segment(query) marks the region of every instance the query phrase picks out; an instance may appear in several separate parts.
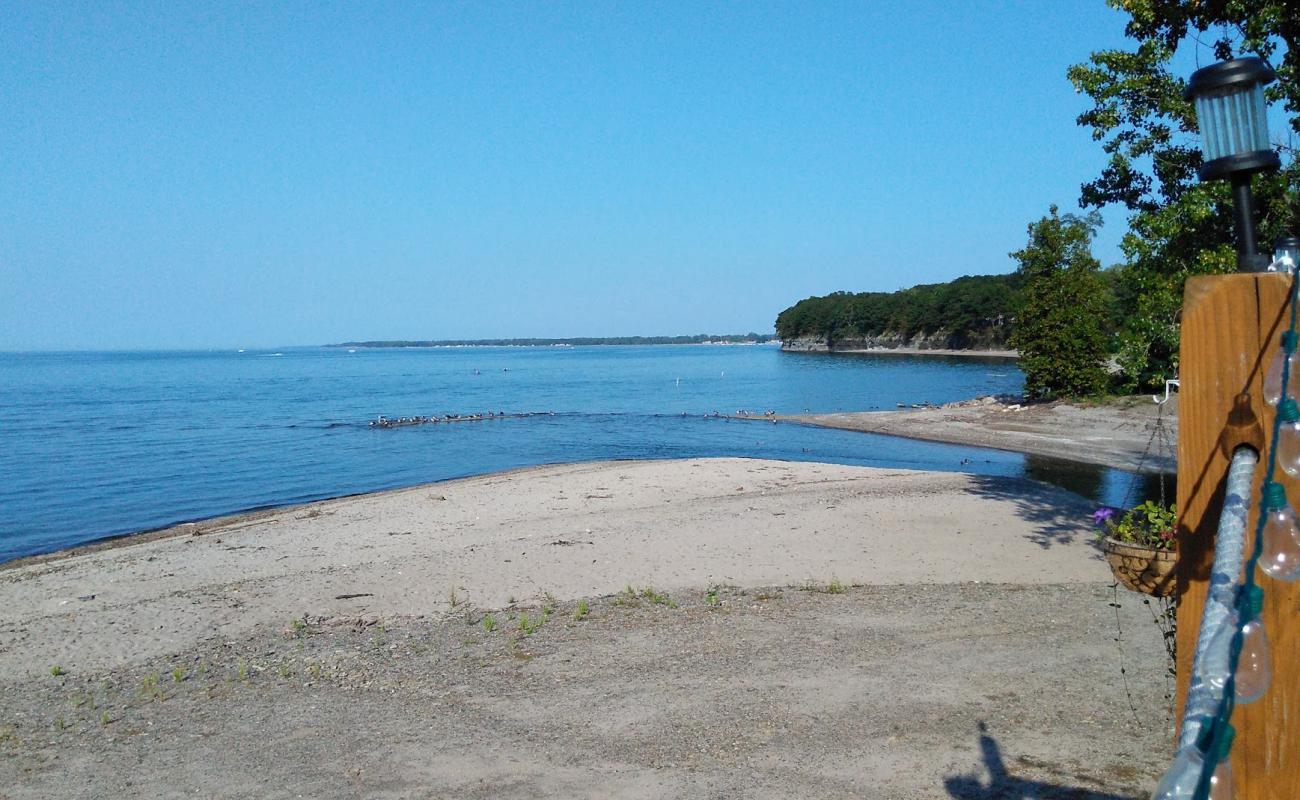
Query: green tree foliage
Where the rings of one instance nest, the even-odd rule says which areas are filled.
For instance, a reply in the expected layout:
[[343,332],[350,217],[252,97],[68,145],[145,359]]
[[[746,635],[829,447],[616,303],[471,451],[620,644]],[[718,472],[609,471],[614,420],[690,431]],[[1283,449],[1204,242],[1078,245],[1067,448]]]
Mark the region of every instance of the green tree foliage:
[[943,335],[949,347],[962,348],[977,345],[1002,345],[1017,303],[1020,279],[1018,275],[963,276],[949,283],[921,285],[895,292],[835,293],[825,296],[807,298],[782,311],[776,319],[777,336],[787,340],[802,337],[822,338],[830,342],[892,336],[905,340],[918,336]]
[[1101,219],[1096,212],[1086,216],[1059,215],[1057,207],[1052,205],[1049,215],[1028,226],[1029,239],[1025,248],[1010,255],[1019,263],[1019,271],[1024,280],[1023,305],[1010,343],[1020,351],[1020,367],[1025,376],[1025,394],[1036,399],[1088,396],[1103,392],[1107,379],[1104,365],[1106,342],[1102,326],[1107,310],[1106,282],[1100,272],[1100,264],[1090,253],[1091,239]]
[[1067,75],[1077,90],[1091,98],[1093,106],[1077,118],[1110,157],[1100,176],[1082,187],[1080,205],[1087,209],[1119,204],[1130,211],[1129,230],[1120,244],[1126,262],[1116,274],[1115,294],[1122,322],[1117,339],[1117,356],[1129,389],[1152,387],[1176,373],[1183,282],[1192,275],[1233,271],[1236,267],[1230,189],[1224,182],[1200,183],[1196,173],[1201,161],[1193,104],[1182,98],[1187,79],[1169,69],[1176,52],[1195,47],[1201,63],[1257,54],[1274,65],[1279,79],[1266,90],[1269,101],[1288,112],[1287,144],[1277,144],[1284,166],[1277,174],[1256,176],[1254,186],[1261,214],[1260,241],[1266,243],[1282,233],[1300,233],[1300,210],[1295,193],[1300,174],[1290,142],[1300,127],[1300,6],[1281,0],[1109,0],[1110,5],[1131,17],[1125,32],[1137,45],[1132,49],[1095,52],[1087,63],[1072,66]]

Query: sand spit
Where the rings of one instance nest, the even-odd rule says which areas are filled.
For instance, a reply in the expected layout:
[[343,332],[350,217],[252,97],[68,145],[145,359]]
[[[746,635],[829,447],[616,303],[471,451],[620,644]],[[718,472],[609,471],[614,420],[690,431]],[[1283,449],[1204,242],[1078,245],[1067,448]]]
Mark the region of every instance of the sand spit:
[[1125,398],[1106,404],[1077,404],[1065,402],[1026,404],[1015,399],[988,397],[923,409],[778,416],[778,419],[824,427],[871,432],[932,441],[988,447],[1066,459],[1133,471],[1141,465],[1143,472],[1173,471],[1175,467],[1177,434],[1177,395],[1164,408],[1169,445],[1161,459],[1159,448],[1154,446],[1144,461],[1158,409],[1149,396]]

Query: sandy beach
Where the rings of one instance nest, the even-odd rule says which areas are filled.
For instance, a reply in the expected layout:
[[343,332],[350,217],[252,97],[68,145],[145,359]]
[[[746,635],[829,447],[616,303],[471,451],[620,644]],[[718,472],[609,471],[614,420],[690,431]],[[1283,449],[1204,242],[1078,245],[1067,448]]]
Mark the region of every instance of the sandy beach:
[[1177,420],[1177,394],[1163,408],[1167,447],[1151,440],[1159,407],[1147,395],[1123,398],[1102,404],[1059,402],[1028,404],[1017,398],[988,397],[919,409],[777,416],[778,419],[823,427],[870,432],[933,441],[980,446],[1073,460],[1121,469],[1147,472],[1174,471],[1176,466]]
[[671,462],[613,462],[544,467],[318,503],[0,567],[0,783],[11,797],[740,797],[996,797],[1014,790],[1046,797],[1131,797],[1149,788],[1169,738],[1163,651],[1148,609],[1130,595],[1111,609],[1110,577],[1085,524],[1090,505],[1070,493],[1025,480],[746,459],[703,459]]

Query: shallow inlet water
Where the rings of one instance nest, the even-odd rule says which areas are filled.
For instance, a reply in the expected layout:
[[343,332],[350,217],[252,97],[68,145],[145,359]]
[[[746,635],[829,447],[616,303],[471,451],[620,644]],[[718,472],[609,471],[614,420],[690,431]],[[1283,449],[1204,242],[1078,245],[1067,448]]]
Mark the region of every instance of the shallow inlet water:
[[[1012,361],[998,359],[781,353],[772,346],[689,346],[383,349],[297,348],[269,351],[0,354],[0,541],[0,560],[199,518],[540,464],[589,460],[743,456],[1029,477],[1058,485],[1103,503],[1118,505],[1157,492],[1155,479],[1136,480],[1127,472],[1020,454],[796,425],[722,420],[710,414],[892,409],[898,404],[940,403],[982,395],[1019,392],[1022,378]],[[534,415],[383,430],[368,425],[377,416],[467,414],[490,411]]]

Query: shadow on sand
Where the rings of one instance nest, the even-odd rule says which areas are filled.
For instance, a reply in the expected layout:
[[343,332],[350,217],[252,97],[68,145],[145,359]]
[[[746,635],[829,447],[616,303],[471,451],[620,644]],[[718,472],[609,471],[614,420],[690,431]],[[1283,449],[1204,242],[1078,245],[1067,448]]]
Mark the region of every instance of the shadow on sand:
[[[1126,484],[1119,488],[1126,506],[1161,497],[1159,474],[1129,475],[1105,468],[1056,458],[1026,455],[1023,480],[1011,480],[995,476],[973,475],[973,494],[1014,503],[1018,516],[1034,525],[1035,529],[1029,538],[1045,550],[1055,545],[1095,539],[1095,530],[1091,524],[1091,515],[1100,504],[1090,499],[1107,495],[1104,484],[1120,479]],[[1175,492],[1175,477],[1166,476],[1164,490],[1171,502]]]
[[979,722],[979,743],[983,763],[988,773],[988,783],[981,781],[978,776],[958,776],[945,779],[944,784],[949,796],[958,800],[1138,800],[1146,795],[1130,794],[1122,795],[1074,786],[1068,786],[1041,781],[1019,778],[1010,774],[997,741],[989,734],[985,722]]
[[1095,538],[1094,532],[1089,526],[1091,514],[1096,506],[1088,501],[1057,487],[1026,480],[977,475],[972,477],[971,492],[979,496],[1012,503],[1019,517],[1033,524],[1035,530],[1027,537],[1044,549]]

